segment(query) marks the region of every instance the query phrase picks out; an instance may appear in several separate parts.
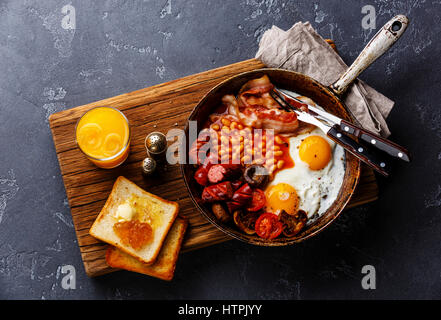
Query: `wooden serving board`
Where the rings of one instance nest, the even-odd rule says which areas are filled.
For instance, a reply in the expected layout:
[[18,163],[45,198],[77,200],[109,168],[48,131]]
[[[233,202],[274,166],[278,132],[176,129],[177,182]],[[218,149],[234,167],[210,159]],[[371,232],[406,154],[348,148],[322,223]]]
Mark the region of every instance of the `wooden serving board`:
[[[89,229],[103,206],[117,177],[121,174],[146,190],[166,199],[180,202],[180,215],[189,218],[189,227],[183,245],[183,251],[193,250],[232,239],[214,227],[196,210],[189,197],[179,170],[179,165],[171,166],[158,177],[145,179],[141,174],[140,164],[146,153],[144,146],[144,140],[147,134],[153,131],[167,132],[170,128],[184,128],[189,114],[204,94],[221,81],[239,73],[265,67],[260,61],[252,59],[189,76],[183,78],[63,111],[51,115],[49,121],[65,187],[86,272],[90,277],[113,271],[105,262],[105,254],[107,245],[89,235]],[[95,167],[80,151],[76,146],[74,133],[77,120],[85,112],[95,106],[112,106],[124,112],[130,122],[132,131],[131,149],[129,157],[123,165],[114,169],[106,170]],[[374,174],[371,169],[364,167],[362,171],[362,177],[348,208],[363,204],[377,199],[378,190]]]

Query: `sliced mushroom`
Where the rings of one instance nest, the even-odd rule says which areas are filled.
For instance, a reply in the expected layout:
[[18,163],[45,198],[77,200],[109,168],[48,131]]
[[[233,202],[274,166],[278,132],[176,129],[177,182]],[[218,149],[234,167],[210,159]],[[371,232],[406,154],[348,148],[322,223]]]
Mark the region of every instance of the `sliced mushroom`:
[[250,165],[244,170],[243,177],[246,183],[247,182],[250,186],[255,187],[261,187],[265,185],[268,181],[269,176],[266,168],[260,165]]
[[233,215],[234,223],[238,226],[240,230],[250,235],[255,233],[255,223],[258,217],[258,215],[254,213],[244,213],[244,211],[240,210],[236,210]]
[[283,224],[284,225],[283,234],[287,237],[292,237],[299,233],[303,228],[305,226],[308,219],[306,212],[302,210],[300,210],[294,215],[290,215],[283,211],[282,212],[280,216],[280,220]]

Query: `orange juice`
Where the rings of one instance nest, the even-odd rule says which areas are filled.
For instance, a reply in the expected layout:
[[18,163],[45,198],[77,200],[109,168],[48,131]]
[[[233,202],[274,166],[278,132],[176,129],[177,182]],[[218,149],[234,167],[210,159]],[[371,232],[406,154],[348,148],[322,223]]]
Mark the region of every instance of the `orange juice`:
[[124,114],[118,110],[110,107],[97,107],[90,110],[83,115],[78,122],[76,128],[76,141],[81,151],[97,166],[103,168],[113,168],[124,162],[127,158],[129,153],[130,135],[130,129],[128,121]]

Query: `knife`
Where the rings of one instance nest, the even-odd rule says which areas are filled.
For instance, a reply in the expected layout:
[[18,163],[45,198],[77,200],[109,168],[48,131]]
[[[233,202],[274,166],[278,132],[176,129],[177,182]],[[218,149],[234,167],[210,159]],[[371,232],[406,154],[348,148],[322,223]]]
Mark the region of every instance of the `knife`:
[[299,100],[288,91],[283,89],[274,89],[276,90],[288,99],[300,104],[307,106],[309,112],[314,116],[316,116],[325,121],[329,122],[330,124],[339,126],[344,132],[355,136],[384,152],[394,157],[410,163],[410,154],[405,148],[391,141],[381,137],[369,131],[355,125],[332,114]]

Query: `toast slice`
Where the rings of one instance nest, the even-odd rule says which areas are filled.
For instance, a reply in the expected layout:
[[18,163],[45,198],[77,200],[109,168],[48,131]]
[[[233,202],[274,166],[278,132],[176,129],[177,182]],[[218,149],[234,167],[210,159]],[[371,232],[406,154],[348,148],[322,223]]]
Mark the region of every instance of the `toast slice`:
[[174,223],[168,234],[161,250],[154,264],[148,265],[143,263],[126,253],[114,247],[110,246],[107,251],[106,256],[106,260],[108,265],[113,268],[117,268],[140,273],[169,281],[173,278],[179,253],[186,229],[188,224],[186,220],[179,218],[177,218]]
[[[89,233],[96,238],[110,244],[131,255],[140,261],[147,264],[152,264],[158,255],[169,230],[178,214],[179,207],[178,203],[165,200],[157,196],[145,191],[132,182],[121,176],[117,178],[112,190],[103,208],[90,229]],[[115,231],[114,226],[125,219],[132,222],[136,221],[148,224],[151,228],[151,239],[139,248],[121,238]],[[129,206],[130,216],[121,214],[120,208]],[[130,238],[134,233],[130,228],[126,234]],[[141,232],[140,236],[146,234]],[[124,219],[120,219],[122,215]]]

